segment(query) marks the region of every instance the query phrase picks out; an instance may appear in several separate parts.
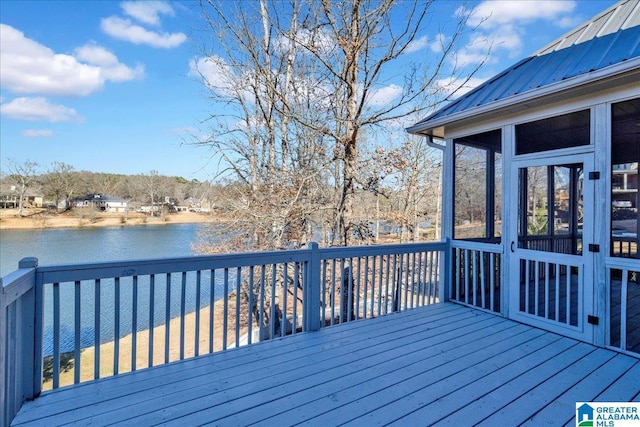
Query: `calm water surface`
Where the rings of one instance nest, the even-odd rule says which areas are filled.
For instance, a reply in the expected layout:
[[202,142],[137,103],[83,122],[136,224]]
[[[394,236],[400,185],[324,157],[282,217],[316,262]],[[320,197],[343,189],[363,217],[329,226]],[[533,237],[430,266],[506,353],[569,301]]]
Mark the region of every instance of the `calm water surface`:
[[[128,227],[30,230],[12,230],[0,232],[0,274],[4,276],[17,269],[19,260],[25,257],[37,257],[40,266],[158,258],[171,258],[195,255],[191,245],[196,241],[198,232],[207,225],[197,224],[176,224],[171,225]],[[100,281],[100,329],[97,335],[94,326],[96,301],[95,282],[84,280],[81,284],[81,347],[93,345],[95,341],[105,342],[113,340],[115,333],[114,321],[115,301],[119,299],[121,313],[119,328],[121,336],[131,333],[133,326],[132,313],[133,287],[131,277],[121,279],[119,294],[117,298],[113,278]],[[166,321],[167,293],[169,296],[170,318],[180,314],[181,274],[173,274],[168,282],[165,274],[156,277],[154,285],[154,327]],[[74,283],[60,285],[61,307],[61,352],[73,350],[74,324]],[[136,330],[149,329],[150,281],[147,275],[138,279],[138,304]],[[49,355],[52,350],[52,330],[53,318],[51,301],[52,287],[46,286],[44,296],[44,352]],[[195,271],[187,275],[186,310],[190,312],[196,310]],[[201,307],[209,302],[210,286],[203,286],[200,293]],[[215,300],[222,294],[222,281],[216,273],[214,292]],[[201,283],[210,283],[209,272],[203,271]]]
[[172,225],[155,225],[131,227],[59,229],[29,230],[4,230],[0,232],[0,275],[3,276],[17,269],[19,260],[25,257],[37,257],[41,266],[57,264],[68,264],[126,260],[190,256],[194,254],[191,247],[202,224],[174,224]]

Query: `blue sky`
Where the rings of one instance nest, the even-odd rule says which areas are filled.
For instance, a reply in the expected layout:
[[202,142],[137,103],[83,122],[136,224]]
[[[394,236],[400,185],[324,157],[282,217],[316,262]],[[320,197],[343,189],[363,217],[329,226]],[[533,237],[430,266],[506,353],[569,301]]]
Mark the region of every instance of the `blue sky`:
[[[21,164],[27,160],[38,162],[44,171],[54,161],[70,164],[77,170],[130,174],[148,173],[152,170],[189,179],[207,180],[215,177],[217,164],[206,148],[183,144],[192,135],[199,135],[206,131],[202,123],[212,111],[202,84],[190,71],[190,64],[200,59],[203,33],[203,22],[197,1],[58,1],[0,0],[0,172],[6,173],[7,158]],[[492,0],[467,2],[467,7],[476,9],[470,24],[480,24],[472,31],[470,26],[465,33],[467,45],[458,52],[460,58],[470,65],[482,58],[488,41],[492,44],[491,56],[471,84],[476,85],[557,38],[578,24],[614,4],[614,0],[551,1]],[[428,54],[430,44],[445,27],[462,2],[438,2],[429,29],[417,40],[416,47]]]

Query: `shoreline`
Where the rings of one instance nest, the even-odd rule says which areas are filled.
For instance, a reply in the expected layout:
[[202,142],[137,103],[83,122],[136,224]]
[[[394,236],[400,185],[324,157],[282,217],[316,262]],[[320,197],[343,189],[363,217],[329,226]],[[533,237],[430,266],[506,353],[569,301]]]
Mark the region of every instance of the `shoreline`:
[[68,211],[57,214],[51,214],[44,210],[32,209],[24,209],[22,218],[17,217],[17,209],[0,209],[0,230],[31,230],[54,229],[94,228],[103,227],[127,227],[136,226],[181,224],[214,222],[213,215],[190,212],[176,212],[160,217],[151,217],[145,214],[136,212],[122,213],[98,213],[72,212]]

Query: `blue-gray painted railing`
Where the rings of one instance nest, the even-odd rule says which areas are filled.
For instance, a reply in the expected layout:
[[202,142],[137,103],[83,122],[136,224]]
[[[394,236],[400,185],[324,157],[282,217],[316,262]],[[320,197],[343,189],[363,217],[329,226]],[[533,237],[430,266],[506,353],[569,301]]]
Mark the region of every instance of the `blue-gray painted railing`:
[[12,405],[4,405],[2,425],[6,425],[22,402],[39,394],[41,389],[55,388],[208,353],[350,321],[383,315],[441,301],[447,296],[441,281],[448,250],[448,242],[354,247],[320,248],[313,242],[308,249],[181,258],[38,267],[35,259],[23,260],[18,271],[3,278],[0,332],[2,400]]
[[640,315],[640,308],[637,302],[640,298],[640,261],[637,259],[617,258],[610,257],[605,260],[607,288],[609,294],[605,296],[607,317],[606,346],[636,355],[640,352],[640,334],[637,327],[637,320]]
[[0,426],[8,426],[24,401],[39,394],[41,382],[38,373],[38,366],[35,362],[38,349],[37,323],[35,306],[36,302],[35,270],[37,266],[37,260],[30,257],[21,261],[18,270],[0,279]]

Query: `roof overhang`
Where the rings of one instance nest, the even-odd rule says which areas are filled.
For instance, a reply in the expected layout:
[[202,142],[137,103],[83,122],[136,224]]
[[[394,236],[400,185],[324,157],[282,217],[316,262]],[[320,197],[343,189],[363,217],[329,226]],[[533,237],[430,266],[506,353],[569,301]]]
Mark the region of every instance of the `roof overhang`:
[[559,101],[640,81],[640,56],[599,70],[583,74],[533,90],[502,99],[450,115],[419,123],[405,129],[410,133],[418,135],[427,135],[439,138],[445,138],[445,127],[455,124],[463,125],[484,120],[491,116],[511,114]]

